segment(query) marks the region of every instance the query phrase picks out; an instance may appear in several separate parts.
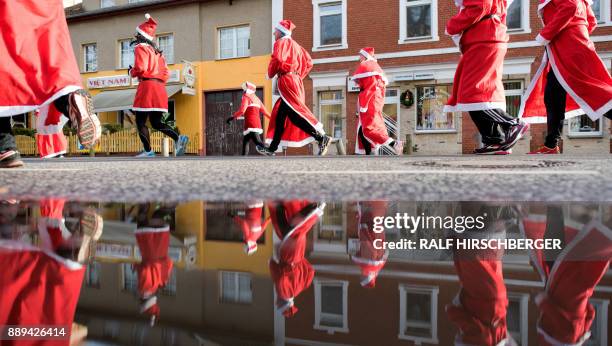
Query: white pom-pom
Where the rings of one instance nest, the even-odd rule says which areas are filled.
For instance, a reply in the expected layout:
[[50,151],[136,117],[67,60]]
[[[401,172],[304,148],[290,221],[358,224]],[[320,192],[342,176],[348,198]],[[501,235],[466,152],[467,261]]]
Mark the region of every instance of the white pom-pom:
[[152,16],[148,13],[146,13],[145,16],[145,20],[149,20],[151,17]]

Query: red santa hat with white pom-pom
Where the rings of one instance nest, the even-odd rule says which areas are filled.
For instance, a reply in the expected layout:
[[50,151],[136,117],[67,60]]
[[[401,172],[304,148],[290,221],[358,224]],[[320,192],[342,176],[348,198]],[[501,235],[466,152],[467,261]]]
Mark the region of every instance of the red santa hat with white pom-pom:
[[242,88],[246,93],[250,94],[254,94],[256,91],[256,85],[250,82],[247,81],[242,84]]
[[145,14],[145,21],[136,28],[136,32],[140,34],[146,38],[150,40],[154,40],[155,36],[157,25],[158,24],[156,20],[152,18],[150,14],[146,13],[148,14]]
[[362,49],[361,49],[359,53],[368,60],[376,60],[375,57],[375,49],[372,47],[366,47]]
[[275,29],[281,32],[287,36],[291,36],[293,31],[296,27],[294,24],[291,20],[285,20],[287,19],[280,21],[275,27]]

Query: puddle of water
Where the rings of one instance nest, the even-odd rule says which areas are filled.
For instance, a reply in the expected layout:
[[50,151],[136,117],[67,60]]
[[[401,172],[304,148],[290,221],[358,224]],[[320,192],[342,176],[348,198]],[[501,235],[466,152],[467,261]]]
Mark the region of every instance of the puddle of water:
[[[226,345],[311,344],[391,345],[413,343],[448,345],[455,343],[487,345],[511,338],[521,345],[538,345],[546,337],[574,344],[591,329],[588,345],[603,345],[607,337],[609,304],[612,294],[612,276],[606,275],[612,251],[612,203],[505,203],[382,201],[322,202],[304,200],[165,203],[80,203],[57,199],[0,201],[0,313],[1,339],[43,343],[78,344],[173,345]],[[53,327],[50,335],[35,337],[33,333]]]

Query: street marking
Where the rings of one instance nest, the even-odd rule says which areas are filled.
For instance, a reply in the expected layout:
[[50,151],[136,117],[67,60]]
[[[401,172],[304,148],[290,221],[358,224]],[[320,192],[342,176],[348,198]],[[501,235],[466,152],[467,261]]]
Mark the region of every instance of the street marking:
[[364,171],[349,170],[345,171],[295,171],[281,172],[285,174],[306,174],[329,175],[349,175],[390,174],[436,174],[459,175],[476,174],[485,175],[600,175],[600,172],[592,170],[588,171],[566,170],[500,170],[496,169],[484,170],[472,170],[466,169],[464,170],[401,170],[379,171],[376,170]]

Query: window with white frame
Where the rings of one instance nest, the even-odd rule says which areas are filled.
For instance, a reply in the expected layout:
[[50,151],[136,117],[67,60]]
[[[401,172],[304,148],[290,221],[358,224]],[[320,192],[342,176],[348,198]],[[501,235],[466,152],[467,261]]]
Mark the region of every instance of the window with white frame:
[[439,288],[431,286],[423,286],[399,285],[400,297],[400,326],[398,338],[413,341],[416,343],[438,343],[437,328],[437,322],[438,298]]
[[455,113],[445,113],[443,110],[445,104],[446,104],[452,90],[452,85],[424,85],[416,87],[416,132],[451,132],[456,131],[454,120]]
[[400,0],[400,38],[399,43],[406,43],[414,41],[435,40],[439,40],[437,27],[438,25],[437,0]]
[[162,51],[165,58],[167,64],[174,64],[174,38],[173,34],[164,34],[157,36],[157,42],[158,48]]
[[220,274],[220,298],[222,303],[250,304],[252,301],[252,276],[250,273],[240,272],[222,271]]
[[343,203],[339,202],[340,203],[328,203],[326,207],[325,212],[321,218],[319,224],[319,230],[317,233],[317,242],[339,243],[344,244],[345,227],[344,224],[344,212]]
[[511,80],[509,81],[504,81],[503,84],[505,92],[506,106],[506,112],[514,117],[518,117],[518,115],[520,108],[523,91],[523,81],[517,80]]
[[608,345],[608,329],[607,331],[608,323],[608,314],[609,300],[608,300],[594,298],[589,300],[595,310],[595,317],[593,322],[591,326],[591,337],[586,341],[584,345],[587,346]]
[[138,283],[138,279],[136,271],[132,267],[132,263],[122,263],[123,290],[131,292],[137,292]]
[[611,24],[612,21],[610,12],[611,4],[611,0],[593,0],[592,7],[594,13],[598,20],[598,23],[603,24]]
[[386,126],[389,134],[392,138],[397,139],[399,138],[400,130],[400,93],[398,89],[391,88],[386,90],[385,95],[385,103],[383,109],[383,114]]
[[221,28],[218,30],[219,38],[219,59],[227,59],[245,57],[250,56],[250,27],[248,26],[241,26]]
[[315,279],[314,283],[315,291],[315,324],[314,328],[320,330],[325,330],[328,332],[348,332],[348,281],[329,280],[321,279]]
[[131,39],[124,40],[119,40],[119,68],[123,69],[127,69],[129,66],[134,64],[134,46],[130,45]]
[[507,10],[506,24],[509,32],[530,32],[529,13],[529,0],[514,0],[510,5]]
[[101,266],[100,262],[94,261],[87,265],[86,270],[86,286],[96,288],[100,288],[100,276]]
[[529,295],[522,293],[508,293],[508,305],[506,314],[507,328],[509,333],[519,346],[524,346],[528,345],[528,307]]
[[93,43],[91,44],[87,44],[83,45],[83,72],[95,72],[97,69],[97,44]]
[[343,112],[343,108],[344,98],[342,90],[338,90],[334,91],[327,91],[319,92],[319,117],[324,127],[325,132],[332,135],[335,138],[343,138],[344,117]]
[[112,7],[116,5],[115,0],[100,0],[100,7],[103,8]]
[[571,137],[599,137],[603,136],[603,130],[601,124],[603,119],[593,120],[586,114],[582,114],[568,119],[568,135]]
[[313,50],[347,48],[347,15],[346,0],[313,0],[313,38],[314,45]]

